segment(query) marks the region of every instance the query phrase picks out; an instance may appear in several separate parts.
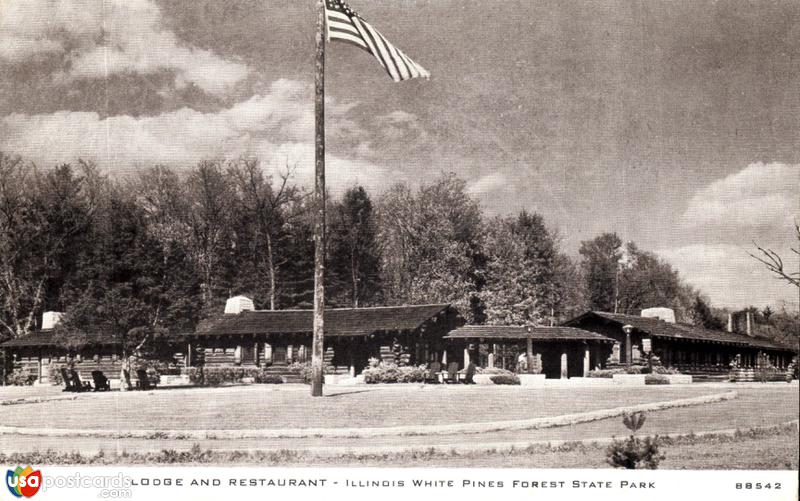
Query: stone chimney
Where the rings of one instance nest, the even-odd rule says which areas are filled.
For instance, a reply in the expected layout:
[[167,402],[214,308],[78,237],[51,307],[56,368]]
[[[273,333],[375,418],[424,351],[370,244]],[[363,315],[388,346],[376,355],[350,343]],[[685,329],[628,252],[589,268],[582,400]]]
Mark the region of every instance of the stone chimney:
[[728,313],[727,332],[732,333],[734,332],[734,320],[733,313]]
[[238,314],[244,311],[254,311],[254,305],[253,301],[249,298],[244,296],[236,296],[229,298],[226,302],[224,313],[227,314]]
[[641,310],[641,317],[646,318],[654,318],[659,319],[668,323],[676,323],[674,309],[663,307],[654,307]]
[[52,311],[48,311],[43,313],[42,318],[41,330],[50,330],[52,329],[61,322],[64,313]]

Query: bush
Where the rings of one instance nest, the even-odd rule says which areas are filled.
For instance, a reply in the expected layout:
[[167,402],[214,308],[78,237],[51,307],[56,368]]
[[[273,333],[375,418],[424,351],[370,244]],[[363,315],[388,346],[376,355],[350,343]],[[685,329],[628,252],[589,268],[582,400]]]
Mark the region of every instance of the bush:
[[504,374],[500,374],[489,377],[494,384],[499,385],[520,385],[521,383],[519,377],[515,374],[508,375]]
[[54,385],[59,386],[63,384],[63,378],[61,374],[60,370],[63,366],[52,360],[48,366],[48,379],[50,384]]
[[279,375],[275,374],[268,374],[262,371],[255,379],[255,382],[261,384],[284,384],[283,378]]
[[18,386],[28,386],[33,384],[39,377],[28,372],[27,370],[19,368],[20,369],[14,369],[11,373],[7,374],[6,379],[7,384]]
[[677,375],[681,374],[679,370],[671,367],[666,367],[659,365],[653,367],[653,374],[672,375]]
[[227,383],[236,383],[241,382],[243,378],[252,378],[255,382],[261,378],[262,370],[258,368],[228,367],[191,367],[184,370],[189,377],[190,382],[197,385],[212,386],[217,386]]
[[486,368],[476,367],[476,374],[497,375],[505,375],[509,376],[515,374],[514,372],[505,369],[499,368]]
[[611,378],[617,374],[626,374],[625,369],[620,368],[616,369],[610,369],[592,370],[588,372],[587,377],[592,378]]
[[637,469],[656,469],[660,461],[665,457],[659,454],[658,443],[658,436],[652,438],[648,436],[643,439],[636,438],[633,434],[641,428],[646,420],[646,416],[642,411],[623,414],[623,423],[632,433],[627,440],[614,440],[606,450],[607,462],[616,468]]
[[362,373],[365,383],[371,384],[384,383],[417,383],[424,382],[428,373],[427,369],[424,365],[416,366],[398,366],[392,363],[385,363],[381,362],[374,366],[371,363]]
[[645,385],[661,385],[670,384],[669,379],[665,375],[661,374],[647,374],[645,378]]
[[384,383],[396,383],[400,379],[401,373],[400,369],[396,364],[390,363],[381,363],[376,366],[367,368],[361,373],[363,374],[365,383],[371,384]]
[[616,468],[635,469],[657,469],[659,462],[665,457],[659,454],[658,443],[658,436],[652,438],[648,436],[643,439],[636,438],[632,434],[627,440],[614,440],[609,446],[606,452],[608,463]]
[[419,383],[425,381],[427,373],[427,368],[423,365],[418,366],[404,366],[399,368],[399,374],[397,380],[398,383]]

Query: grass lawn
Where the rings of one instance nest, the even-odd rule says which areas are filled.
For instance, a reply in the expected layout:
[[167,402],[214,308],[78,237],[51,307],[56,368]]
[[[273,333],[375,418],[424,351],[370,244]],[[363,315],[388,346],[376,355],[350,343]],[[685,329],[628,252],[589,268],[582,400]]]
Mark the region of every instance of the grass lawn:
[[0,423],[10,426],[33,427],[173,430],[190,429],[266,429],[320,427],[379,427],[524,419],[582,412],[643,403],[678,399],[723,392],[728,389],[684,386],[653,386],[632,388],[610,387],[586,388],[454,387],[441,386],[329,388],[323,398],[310,398],[307,387],[276,387],[268,385],[209,389],[158,390],[151,392],[82,394],[75,400],[0,407]]
[[[375,455],[357,455],[353,454],[321,459],[292,450],[266,451],[256,453],[216,452],[202,449],[198,446],[182,451],[166,449],[155,453],[106,453],[94,455],[75,455],[53,452],[0,454],[0,462],[12,464],[161,464],[207,465],[254,464],[270,466],[325,467],[401,467],[494,468],[586,468],[590,469],[611,468],[606,462],[606,446],[591,444],[567,444],[556,449],[543,446],[501,453],[493,452],[459,454],[424,451],[419,452]],[[659,469],[701,469],[798,470],[798,433],[796,425],[781,429],[764,432],[744,433],[738,436],[681,437],[661,444],[659,452],[665,456],[660,465]]]

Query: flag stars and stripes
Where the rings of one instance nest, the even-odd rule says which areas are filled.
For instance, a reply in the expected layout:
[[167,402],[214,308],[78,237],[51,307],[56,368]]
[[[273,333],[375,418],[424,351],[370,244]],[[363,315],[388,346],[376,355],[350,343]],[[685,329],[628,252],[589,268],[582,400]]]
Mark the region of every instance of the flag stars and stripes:
[[412,60],[401,51],[395,47],[381,34],[341,0],[325,0],[327,35],[329,40],[336,40],[352,44],[373,55],[395,82],[419,77],[430,78],[429,72]]

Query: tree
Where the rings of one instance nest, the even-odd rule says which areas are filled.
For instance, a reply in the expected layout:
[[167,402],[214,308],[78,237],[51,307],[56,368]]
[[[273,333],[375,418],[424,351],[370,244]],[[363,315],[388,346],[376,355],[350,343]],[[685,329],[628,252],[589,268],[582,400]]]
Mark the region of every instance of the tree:
[[488,323],[536,325],[555,321],[555,311],[562,298],[564,284],[558,283],[557,278],[567,278],[559,274],[566,271],[567,262],[558,254],[555,237],[546,227],[541,216],[523,211],[515,218],[496,218],[487,225],[483,247],[486,255],[485,283],[479,295],[484,305]]
[[91,163],[79,161],[77,169],[65,164],[43,174],[34,165],[25,163],[18,157],[11,157],[0,153],[0,303],[2,307],[0,314],[1,337],[20,337],[34,329],[36,319],[46,304],[58,305],[60,288],[74,270],[77,251],[86,245],[86,235],[91,226],[97,202],[105,182]]
[[[274,310],[277,306],[277,282],[278,270],[288,261],[283,250],[285,241],[288,236],[285,226],[299,215],[293,209],[303,206],[296,203],[303,194],[298,187],[288,184],[295,170],[288,168],[280,176],[274,188],[271,177],[265,176],[257,160],[241,159],[228,165],[228,174],[232,179],[239,211],[237,222],[246,224],[241,230],[241,234],[246,235],[249,256],[255,271],[255,278],[260,281],[265,278],[268,284],[267,293],[269,308]],[[250,285],[260,290],[259,284],[253,284],[251,276]]]
[[329,235],[329,253],[328,257],[330,274],[329,288],[332,292],[331,297],[333,303],[346,304],[356,307],[365,304],[374,303],[379,296],[380,290],[380,254],[376,237],[376,222],[372,202],[365,189],[360,185],[347,190],[341,202],[335,205],[330,213],[331,221]]
[[[764,265],[777,279],[785,281],[791,285],[798,287],[798,304],[800,309],[800,271],[793,272],[786,269],[785,265],[780,255],[771,249],[762,247],[753,241],[754,245],[758,251],[758,254],[747,253],[752,257]],[[800,223],[795,222],[794,225],[796,239],[799,244],[797,248],[790,248],[790,251],[795,254],[800,258]]]
[[588,305],[590,309],[604,311],[616,311],[619,286],[620,261],[623,257],[622,250],[622,242],[616,233],[605,233],[593,239],[582,242],[579,251],[581,258],[581,265],[585,279]]
[[725,322],[713,313],[706,300],[702,295],[696,294],[692,307],[689,313],[691,324],[714,330],[722,330],[725,326]]
[[378,231],[383,259],[382,275],[387,301],[395,304],[449,302],[461,311],[468,320],[473,320],[477,313],[476,302],[482,257],[480,248],[481,214],[479,205],[467,195],[465,182],[447,173],[431,184],[422,186],[415,195],[404,183],[393,186],[380,199],[378,214]]
[[202,277],[202,299],[207,312],[215,306],[214,301],[222,295],[219,280],[224,274],[226,267],[234,264],[224,261],[233,243],[231,232],[231,220],[234,203],[233,189],[224,173],[219,161],[202,161],[189,174],[186,180],[186,195],[188,203],[187,219],[190,238],[190,252]]
[[668,263],[651,252],[641,250],[632,241],[625,245],[625,261],[620,267],[618,283],[618,312],[637,315],[643,308],[663,306],[676,309],[680,302],[682,282],[677,271]]
[[[124,362],[131,355],[146,355],[150,358],[169,357],[172,351],[159,353],[158,348],[165,343],[166,332],[178,332],[193,328],[200,315],[200,304],[192,299],[198,295],[200,287],[194,275],[194,266],[186,254],[172,248],[167,255],[151,232],[147,230],[148,213],[136,202],[134,197],[119,189],[110,188],[91,234],[92,245],[86,247],[76,256],[77,270],[63,294],[67,306],[64,322],[56,329],[55,338],[67,348],[112,342],[121,346]],[[130,374],[126,372],[122,379],[130,385]]]

